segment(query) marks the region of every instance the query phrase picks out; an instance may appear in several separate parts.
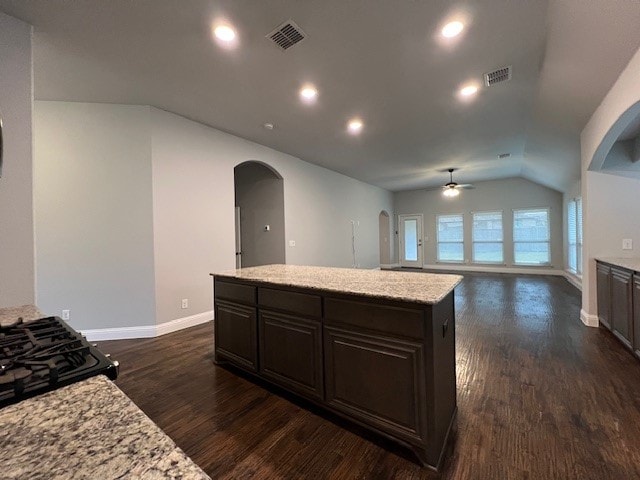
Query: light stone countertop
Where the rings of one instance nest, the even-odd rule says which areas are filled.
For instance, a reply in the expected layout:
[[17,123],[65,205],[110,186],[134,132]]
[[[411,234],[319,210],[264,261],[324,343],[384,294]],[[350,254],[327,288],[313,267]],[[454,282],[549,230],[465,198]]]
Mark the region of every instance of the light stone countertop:
[[4,326],[16,323],[21,316],[25,322],[45,317],[44,316],[35,305],[24,305],[20,306],[5,308],[0,308],[0,325]]
[[218,277],[226,277],[282,285],[329,291],[426,304],[435,304],[439,302],[459,284],[463,277],[458,275],[357,269],[287,265],[268,265],[264,266],[244,268],[212,274]]
[[80,480],[138,479],[153,480],[159,479],[205,480],[210,478],[151,420],[112,382],[104,376],[100,375],[20,402],[0,409],[0,477],[4,480],[30,479],[65,480],[69,479]]
[[595,259],[602,262],[617,266],[631,270],[635,271],[640,272],[640,258],[631,258],[609,257],[596,257]]

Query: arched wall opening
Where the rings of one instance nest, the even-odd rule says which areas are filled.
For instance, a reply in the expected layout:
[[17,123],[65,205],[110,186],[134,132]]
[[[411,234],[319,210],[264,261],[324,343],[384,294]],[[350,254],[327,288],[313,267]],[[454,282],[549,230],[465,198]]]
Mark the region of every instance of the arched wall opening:
[[236,267],[246,267],[273,264],[285,264],[285,234],[283,177],[273,168],[262,162],[252,160],[241,163],[234,168],[234,179],[236,218]]

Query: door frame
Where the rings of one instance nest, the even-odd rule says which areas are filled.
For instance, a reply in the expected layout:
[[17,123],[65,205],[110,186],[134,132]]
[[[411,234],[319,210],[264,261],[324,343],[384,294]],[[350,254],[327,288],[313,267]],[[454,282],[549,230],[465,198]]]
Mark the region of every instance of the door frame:
[[[398,214],[398,243],[399,247],[398,252],[399,253],[398,258],[400,266],[404,267],[423,268],[423,249],[424,227],[423,214]],[[410,218],[415,218],[417,221],[417,235],[418,239],[417,250],[417,260],[415,261],[406,260],[404,257],[405,250],[404,245],[404,220]]]

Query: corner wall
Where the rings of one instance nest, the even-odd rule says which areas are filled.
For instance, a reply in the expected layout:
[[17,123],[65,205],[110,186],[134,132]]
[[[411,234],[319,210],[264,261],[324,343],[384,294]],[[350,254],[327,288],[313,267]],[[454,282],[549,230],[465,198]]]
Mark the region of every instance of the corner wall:
[[35,303],[34,223],[33,208],[32,121],[33,98],[32,65],[32,26],[0,12],[0,113],[3,118],[4,164],[0,181],[0,308]]
[[[583,221],[584,232],[582,296],[583,322],[593,326],[598,326],[597,315],[595,257],[638,257],[640,248],[640,204],[638,197],[640,190],[640,180],[615,176],[599,172],[587,171],[598,148],[613,125],[624,112],[640,100],[640,50],[638,50],[628,64],[592,116],[581,133]],[[622,250],[621,245],[622,238],[632,238],[635,250]]]

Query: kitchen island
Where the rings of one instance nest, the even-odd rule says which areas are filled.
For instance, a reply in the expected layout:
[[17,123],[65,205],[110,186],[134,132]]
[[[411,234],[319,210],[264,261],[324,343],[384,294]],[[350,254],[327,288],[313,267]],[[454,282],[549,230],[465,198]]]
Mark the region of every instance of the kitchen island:
[[241,269],[214,274],[215,344],[215,361],[219,364],[229,364],[280,387],[352,422],[410,448],[422,464],[438,470],[456,413],[454,288],[461,280],[462,276],[405,272],[283,265],[271,265]]

